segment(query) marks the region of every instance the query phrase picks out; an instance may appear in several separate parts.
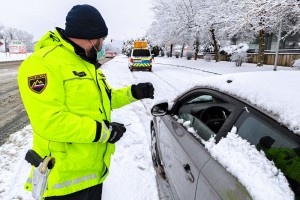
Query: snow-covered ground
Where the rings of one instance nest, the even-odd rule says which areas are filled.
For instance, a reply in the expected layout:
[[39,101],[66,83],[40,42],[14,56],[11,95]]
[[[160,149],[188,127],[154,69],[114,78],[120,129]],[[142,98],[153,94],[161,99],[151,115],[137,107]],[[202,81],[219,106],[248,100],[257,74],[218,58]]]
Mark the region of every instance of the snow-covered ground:
[[[153,103],[162,99],[166,99],[171,100],[199,80],[207,76],[214,76],[219,74],[243,72],[244,71],[273,71],[273,66],[256,67],[255,64],[244,63],[241,67],[235,67],[234,63],[224,62],[215,63],[202,60],[191,60],[171,58],[155,58],[153,69],[153,73],[140,71],[130,72],[127,65],[127,57],[121,55],[106,63],[101,67],[107,78],[110,85],[115,88],[123,87],[132,84],[136,84],[142,82],[152,82],[155,88],[155,100],[147,99],[135,102],[123,108],[113,111],[112,120],[127,125],[127,131],[124,135],[121,140],[116,143],[116,151],[112,159],[110,174],[104,183],[103,196],[102,200],[118,200],[122,199],[139,200],[159,200],[154,169],[152,163],[150,151],[150,121],[151,119],[150,108]],[[23,129],[11,135],[8,141],[0,147],[0,166],[1,170],[0,175],[0,199],[6,200],[17,199],[30,200],[32,195],[23,189],[23,185],[26,180],[30,170],[30,165],[24,161],[25,154],[31,147],[32,137],[30,124]],[[285,67],[278,67],[277,70],[293,70],[293,69]],[[258,185],[263,183],[257,181]]]
[[23,60],[30,56],[31,53],[23,54],[14,54],[4,53],[0,53],[0,62],[11,61]]

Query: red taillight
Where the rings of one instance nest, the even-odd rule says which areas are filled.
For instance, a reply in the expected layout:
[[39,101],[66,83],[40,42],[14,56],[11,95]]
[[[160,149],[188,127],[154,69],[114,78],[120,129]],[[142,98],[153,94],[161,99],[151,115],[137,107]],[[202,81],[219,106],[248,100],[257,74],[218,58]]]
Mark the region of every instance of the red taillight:
[[150,63],[152,63],[152,59],[150,59]]
[[130,62],[133,62],[133,59],[131,57]]

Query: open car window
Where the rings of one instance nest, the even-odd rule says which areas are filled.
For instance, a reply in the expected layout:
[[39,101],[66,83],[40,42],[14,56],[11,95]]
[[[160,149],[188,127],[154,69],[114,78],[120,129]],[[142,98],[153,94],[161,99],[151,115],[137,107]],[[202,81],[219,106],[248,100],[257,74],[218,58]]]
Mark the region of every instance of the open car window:
[[188,131],[193,133],[193,135],[199,136],[202,140],[207,141],[211,137],[218,133],[220,129],[232,111],[235,106],[222,99],[210,94],[200,94],[198,95],[194,95],[190,98],[186,98],[185,102],[181,102],[181,106],[179,107],[178,111],[175,115],[182,120],[183,124]]

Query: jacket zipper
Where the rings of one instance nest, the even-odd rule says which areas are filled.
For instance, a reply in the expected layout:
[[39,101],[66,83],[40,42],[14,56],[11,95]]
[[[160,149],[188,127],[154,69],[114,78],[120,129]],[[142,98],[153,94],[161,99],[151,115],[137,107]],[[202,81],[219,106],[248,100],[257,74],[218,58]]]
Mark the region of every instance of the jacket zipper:
[[[107,119],[108,121],[107,116],[104,106],[103,102],[102,91],[99,85],[97,76],[97,72],[95,69],[96,80],[95,80],[99,89],[100,93],[101,101],[102,106],[104,110],[105,118],[106,119]],[[100,107],[99,109],[102,114]]]

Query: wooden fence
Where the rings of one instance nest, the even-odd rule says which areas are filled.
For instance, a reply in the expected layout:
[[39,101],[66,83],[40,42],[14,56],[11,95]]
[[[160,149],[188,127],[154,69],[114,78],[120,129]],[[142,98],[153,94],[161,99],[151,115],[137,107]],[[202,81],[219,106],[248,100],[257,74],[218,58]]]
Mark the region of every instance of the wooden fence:
[[[280,66],[292,66],[293,61],[299,59],[300,59],[300,53],[279,53],[278,56],[278,60],[277,65]],[[270,65],[274,65],[275,59],[275,53],[265,53],[264,56],[264,64]],[[257,63],[258,58],[258,54],[256,53],[248,53],[248,63]],[[230,60],[230,56],[224,55],[220,55],[220,60],[223,61],[228,61]],[[203,58],[203,56],[199,56],[199,58]],[[214,56],[214,54],[212,54],[210,55]]]
[[[296,54],[298,53],[291,54],[285,53],[279,53],[278,56],[278,60],[277,65],[280,66],[292,66],[293,61],[299,59],[300,59],[300,53]],[[264,58],[264,64],[273,65],[274,65],[276,54],[274,53],[265,53]],[[257,53],[252,53],[247,55],[250,57],[248,62],[253,63],[257,63],[258,59],[258,57]]]

